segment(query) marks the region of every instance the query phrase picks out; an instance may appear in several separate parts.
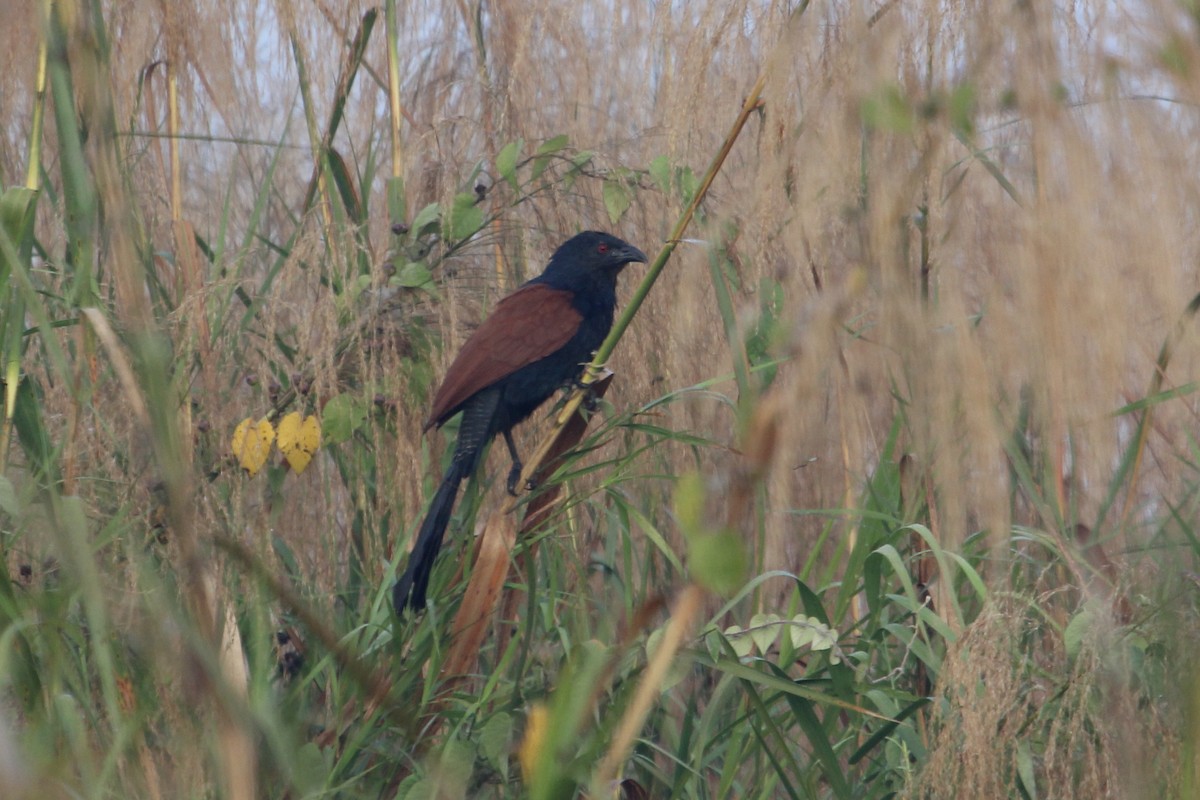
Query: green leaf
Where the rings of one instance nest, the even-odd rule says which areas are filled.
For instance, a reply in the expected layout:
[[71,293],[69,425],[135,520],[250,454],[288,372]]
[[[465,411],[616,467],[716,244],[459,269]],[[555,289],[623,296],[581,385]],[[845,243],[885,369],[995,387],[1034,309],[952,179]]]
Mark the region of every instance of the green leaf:
[[1033,756],[1028,739],[1022,736],[1017,743],[1017,771],[1026,796],[1031,800],[1037,800],[1038,796]]
[[898,134],[904,135],[912,133],[915,127],[915,114],[910,104],[901,92],[900,88],[892,83],[863,99],[860,110],[861,118],[868,127],[877,130],[889,131]]
[[683,167],[677,171],[677,178],[681,201],[685,204],[690,203],[699,187],[699,180],[690,167]]
[[445,239],[452,241],[460,241],[468,238],[477,232],[484,224],[484,212],[477,204],[476,194],[470,193],[461,193],[455,196],[451,210],[443,225]]
[[547,168],[551,162],[551,156],[558,152],[568,145],[570,139],[564,134],[552,138],[543,143],[537,150],[532,170],[531,180],[536,180]]
[[[402,783],[396,794],[396,800],[431,800],[438,797],[439,784],[433,777],[422,777],[408,784]],[[416,775],[410,776],[410,780],[414,779]]]
[[681,532],[689,539],[704,535],[706,531],[704,520],[705,489],[703,479],[697,471],[690,471],[679,477],[676,483],[674,495],[674,512]]
[[330,771],[330,765],[326,756],[315,742],[307,742],[301,746],[296,754],[294,778],[296,786],[306,793],[318,793],[320,789],[324,787]]
[[666,193],[669,192],[671,184],[671,171],[669,161],[665,155],[660,155],[651,161],[648,170],[651,177],[662,192]]
[[[824,772],[837,798],[850,798],[855,796],[845,775],[842,770],[841,761],[837,755],[825,729],[815,710],[813,701],[792,695],[784,695],[796,721],[801,728]],[[773,663],[770,667],[777,678],[786,680],[790,676]]]
[[[748,656],[755,647],[754,639],[738,625],[731,625],[725,629],[724,636],[729,645],[740,659]],[[710,647],[710,655],[716,662],[719,657],[719,652],[713,652]]]
[[24,187],[11,187],[0,194],[0,223],[14,244],[22,240],[31,225],[37,192]]
[[950,95],[948,103],[948,110],[950,122],[953,128],[962,132],[968,136],[972,136],[974,132],[975,90],[973,85],[968,82],[960,84],[954,88]]
[[431,203],[423,208],[417,215],[411,224],[410,234],[413,239],[419,238],[421,236],[436,231],[439,226],[439,222],[441,214],[441,209],[439,203]]
[[790,642],[793,648],[797,650],[810,644],[813,640],[815,633],[814,628],[807,623],[807,618],[803,615],[797,615],[791,622],[789,633]]
[[581,151],[571,158],[571,167],[563,177],[563,189],[569,191],[573,186],[583,167],[591,161],[594,155],[593,151]]
[[438,796],[461,797],[465,796],[472,772],[475,759],[475,748],[471,742],[460,739],[451,739],[445,745],[440,755],[438,772],[439,784]]
[[[665,692],[683,680],[688,674],[691,665],[687,659],[681,657],[677,654],[673,659],[660,687],[660,692]],[[646,647],[647,660],[652,660],[660,647],[665,633],[665,628],[661,627],[654,630],[647,638]]]
[[556,153],[566,147],[569,143],[569,137],[565,134],[561,134],[546,141],[540,146],[536,152],[537,155],[542,156]]
[[628,190],[622,182],[614,181],[605,181],[603,189],[603,198],[605,206],[612,224],[616,225],[631,205],[631,200]]
[[838,632],[823,623],[819,619],[802,614],[798,614],[790,620],[790,637],[793,648],[798,649],[806,645],[813,651],[831,651],[831,663],[836,664],[841,662],[834,648],[838,640]]
[[366,214],[355,183],[355,179],[341,155],[335,149],[331,148],[326,152],[326,161],[346,213],[358,226],[365,222]]
[[13,485],[5,476],[0,475],[0,510],[15,518],[19,515],[19,505]]
[[723,532],[699,537],[690,542],[689,557],[689,567],[693,579],[702,586],[721,595],[733,594],[741,586],[745,579],[747,557],[744,546],[739,538],[730,532]]
[[779,636],[780,628],[780,617],[773,613],[757,613],[750,619],[750,637],[760,653],[765,655]]
[[13,422],[21,445],[39,483],[53,483],[57,481],[58,466],[55,460],[55,445],[43,421],[41,411],[43,407],[40,388],[34,383],[32,377],[26,376],[18,382]]
[[322,413],[322,428],[326,444],[338,444],[348,440],[366,423],[367,413],[365,405],[360,398],[346,393],[342,393],[332,398],[326,405]]
[[480,751],[487,763],[502,774],[507,774],[508,757],[514,743],[514,721],[512,715],[502,712],[491,716],[480,730],[478,738]]
[[525,141],[521,137],[503,147],[497,156],[495,164],[499,176],[506,180],[515,191],[519,191],[519,186],[516,174],[516,166]]
[[372,279],[370,275],[357,275],[350,285],[349,290],[351,299],[356,300],[362,293],[370,288],[372,283]]
[[428,284],[432,279],[432,275],[427,265],[422,261],[406,263],[389,281],[389,285],[407,288],[417,288]]
[[18,342],[21,334],[23,310],[19,304],[19,293],[9,291],[9,280],[14,270],[22,269],[27,272],[29,258],[32,248],[32,235],[37,192],[23,187],[12,187],[0,194],[0,225],[15,250],[18,263],[13,264],[0,252],[0,297],[11,298],[6,313],[0,313],[0,333],[4,332],[4,316],[11,320],[5,339],[8,343],[0,342],[0,353],[6,350],[10,356],[15,357]]

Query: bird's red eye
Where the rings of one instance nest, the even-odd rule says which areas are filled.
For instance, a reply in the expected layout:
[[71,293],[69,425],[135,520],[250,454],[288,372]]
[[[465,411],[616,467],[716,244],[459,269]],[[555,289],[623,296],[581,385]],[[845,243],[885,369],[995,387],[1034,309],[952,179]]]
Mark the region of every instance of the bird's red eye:
[[597,251],[599,254],[603,254],[607,253],[609,249],[609,244],[602,242],[597,245]]

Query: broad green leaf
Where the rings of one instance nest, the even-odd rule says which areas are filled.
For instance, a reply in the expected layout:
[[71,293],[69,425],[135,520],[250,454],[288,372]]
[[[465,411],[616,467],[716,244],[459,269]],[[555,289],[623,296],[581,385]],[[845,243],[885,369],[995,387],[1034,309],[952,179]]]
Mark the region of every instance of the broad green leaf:
[[538,156],[553,154],[565,148],[569,143],[569,137],[565,134],[561,134],[545,141],[536,152]]
[[676,483],[674,495],[674,510],[677,522],[683,535],[690,539],[705,534],[704,517],[705,491],[703,479],[698,472],[690,471],[679,477]]
[[512,715],[501,712],[490,717],[480,730],[478,736],[480,751],[487,763],[502,774],[507,774],[508,757],[513,745],[514,721]]
[[677,178],[681,201],[685,204],[690,203],[699,187],[699,180],[690,167],[683,167],[677,171]]
[[438,226],[441,213],[441,209],[439,203],[430,203],[421,210],[414,219],[410,228],[410,234],[413,239],[436,230]]
[[666,193],[669,192],[671,183],[671,173],[669,161],[665,155],[660,155],[651,161],[648,171],[651,177],[662,192]]
[[1018,776],[1025,791],[1025,796],[1032,800],[1038,800],[1037,786],[1035,773],[1034,760],[1028,737],[1022,737],[1017,742],[1017,750],[1016,755]]
[[583,167],[591,161],[594,155],[593,151],[581,151],[571,158],[571,167],[563,177],[563,189],[569,191],[573,186]]
[[976,100],[974,86],[967,81],[955,87],[949,96],[948,109],[950,122],[953,127],[969,136],[974,135],[974,113],[976,105]]
[[[751,653],[755,646],[755,642],[748,632],[736,625],[731,625],[725,629],[724,636],[727,641],[739,658],[745,658]],[[715,662],[718,660],[720,654],[711,652],[710,648],[710,654]]]
[[815,632],[811,625],[807,624],[807,619],[802,615],[793,619],[790,625],[789,637],[791,644],[794,649],[799,649],[810,644],[813,640]]
[[689,567],[693,579],[702,586],[721,595],[730,595],[744,583],[747,559],[744,545],[736,535],[727,532],[698,536],[689,543]]
[[533,164],[531,180],[535,180],[542,175],[551,162],[551,156],[566,147],[570,139],[565,135],[559,135],[543,143],[536,152],[536,157]]
[[359,274],[349,285],[349,295],[351,300],[355,300],[372,287],[372,276],[365,274]]
[[414,775],[409,778],[412,782],[405,781],[397,791],[396,800],[434,800],[439,796],[439,783],[435,778],[426,776],[418,778]]
[[521,137],[503,147],[496,157],[496,169],[500,177],[506,180],[515,191],[519,191],[519,186],[516,174],[516,166],[525,141]]
[[322,412],[323,426],[326,444],[336,444],[347,441],[365,424],[367,417],[367,410],[361,399],[344,392],[332,398],[326,405]]
[[455,196],[450,213],[444,220],[444,238],[451,241],[465,240],[478,231],[484,225],[484,212],[477,204],[476,194],[470,193],[461,193]]
[[296,754],[294,780],[297,787],[308,793],[316,794],[325,786],[331,767],[330,760],[332,756],[332,749],[323,751],[315,742],[310,741],[302,744]]
[[390,285],[408,288],[417,288],[429,283],[432,279],[431,271],[423,261],[406,263],[389,281]]
[[761,654],[766,654],[777,639],[780,631],[780,618],[775,613],[760,613],[754,615],[750,621],[750,637]]
[[790,622],[790,636],[793,647],[798,649],[807,644],[813,652],[831,650],[831,663],[836,664],[841,662],[835,649],[838,639],[838,633],[814,617],[798,614]]
[[605,181],[603,188],[603,200],[611,223],[616,225],[631,205],[629,191],[621,181]]
[[440,755],[438,767],[438,796],[463,797],[467,795],[467,789],[473,770],[476,753],[474,745],[470,742],[462,739],[452,739],[445,744]]

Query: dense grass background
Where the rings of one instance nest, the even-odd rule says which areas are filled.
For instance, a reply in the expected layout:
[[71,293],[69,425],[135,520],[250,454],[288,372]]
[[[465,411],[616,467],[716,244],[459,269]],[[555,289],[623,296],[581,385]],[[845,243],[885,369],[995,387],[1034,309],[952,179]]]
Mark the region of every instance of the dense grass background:
[[[1197,681],[1200,465],[1196,438],[1200,232],[1200,9],[1193,3],[868,2],[420,2],[36,0],[0,4],[0,343],[5,413],[0,434],[0,797],[914,797],[1194,797],[1200,790],[1200,685]],[[654,254],[668,239],[712,166],[720,171],[607,365],[617,373],[580,445],[544,486],[561,488],[544,525],[519,537],[504,507],[502,452],[460,503],[424,618],[396,620],[389,590],[454,432],[421,435],[431,388],[476,322],[576,230],[606,228]],[[276,450],[253,476],[230,453],[236,424],[296,412],[321,418],[325,438],[305,472],[292,472]],[[516,565],[497,597],[463,594],[467,579],[509,559]],[[452,619],[461,608],[486,612],[469,649]],[[519,432],[526,453],[552,428],[549,410]],[[486,542],[513,541],[476,552],[469,534],[491,519]],[[646,270],[622,277],[626,307]],[[730,131],[739,134],[726,160],[713,162]]]

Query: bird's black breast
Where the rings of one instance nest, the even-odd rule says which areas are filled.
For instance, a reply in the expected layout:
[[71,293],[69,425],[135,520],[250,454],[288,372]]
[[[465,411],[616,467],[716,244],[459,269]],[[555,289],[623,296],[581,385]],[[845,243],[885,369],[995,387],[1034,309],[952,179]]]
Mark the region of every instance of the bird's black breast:
[[613,323],[615,304],[615,286],[590,286],[585,290],[576,292],[571,305],[580,313],[581,321],[576,332],[565,345],[553,353],[520,369],[498,382],[497,386],[502,390],[501,408],[498,410],[496,432],[508,430],[525,419],[559,389],[576,380],[610,331]]

